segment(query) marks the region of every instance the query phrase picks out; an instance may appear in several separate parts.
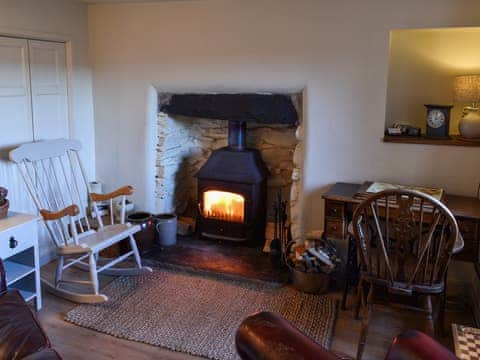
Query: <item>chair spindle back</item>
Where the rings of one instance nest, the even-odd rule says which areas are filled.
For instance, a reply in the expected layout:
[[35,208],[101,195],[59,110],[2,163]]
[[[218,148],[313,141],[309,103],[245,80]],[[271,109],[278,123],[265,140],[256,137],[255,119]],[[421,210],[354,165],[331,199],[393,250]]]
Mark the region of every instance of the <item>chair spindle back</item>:
[[48,231],[56,246],[61,247],[75,244],[78,234],[88,232],[91,228],[87,213],[90,192],[85,172],[78,153],[81,148],[81,143],[75,140],[60,139],[24,144],[10,152],[10,159],[15,162],[24,180],[28,190],[39,212],[47,211],[52,213],[60,211],[74,204],[78,207],[77,214],[68,218],[64,217],[52,220],[47,219],[42,215]]
[[447,207],[435,198],[417,191],[407,190],[387,190],[373,195],[360,204],[355,211],[353,217],[353,230],[357,241],[362,269],[362,273],[374,282],[386,285],[392,292],[409,293],[416,289],[422,289],[433,292],[443,291],[443,282],[454,245],[458,235],[458,226],[454,217]]

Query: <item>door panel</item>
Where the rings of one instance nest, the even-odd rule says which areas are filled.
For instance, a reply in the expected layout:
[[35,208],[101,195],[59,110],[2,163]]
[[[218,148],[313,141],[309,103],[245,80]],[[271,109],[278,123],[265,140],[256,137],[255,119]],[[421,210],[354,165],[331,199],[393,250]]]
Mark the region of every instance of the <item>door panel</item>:
[[65,45],[61,43],[29,40],[30,69],[31,77],[33,116],[33,132],[35,141],[69,137],[68,120],[67,86],[66,75],[66,60]]
[[6,187],[9,191],[10,210],[28,211],[33,209],[33,204],[26,192],[25,186],[16,166],[8,160],[8,151],[19,144],[33,140],[33,135],[28,58],[28,49],[27,40],[0,37],[0,155],[0,186]]
[[3,149],[25,142],[32,141],[32,124],[29,71],[28,66],[28,57],[27,40],[7,38],[0,37],[0,143],[0,147]]

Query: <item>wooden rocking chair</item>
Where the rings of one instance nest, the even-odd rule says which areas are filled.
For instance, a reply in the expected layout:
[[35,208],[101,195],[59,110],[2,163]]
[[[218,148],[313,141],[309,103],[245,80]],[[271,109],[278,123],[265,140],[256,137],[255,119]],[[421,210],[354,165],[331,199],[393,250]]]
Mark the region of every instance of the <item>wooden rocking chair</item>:
[[[133,234],[141,230],[138,225],[134,226],[125,222],[125,208],[126,196],[133,193],[132,186],[126,186],[108,194],[96,194],[90,192],[85,173],[78,154],[81,148],[81,143],[75,140],[58,139],[24,144],[11,151],[9,155],[11,160],[16,163],[31,196],[44,221],[49,234],[57,248],[58,261],[54,284],[43,278],[42,282],[50,292],[71,301],[82,303],[100,303],[108,300],[107,296],[99,293],[98,274],[113,275],[139,275],[153,271],[148,267],[142,266],[138,249]],[[132,250],[100,266],[97,262],[99,252],[117,243],[128,237]],[[63,272],[72,265],[89,271],[90,281],[64,279]],[[104,225],[102,218],[99,214],[97,202],[109,202],[110,210],[110,225]],[[69,283],[91,286],[91,293],[82,293],[64,288]],[[114,221],[114,204],[113,199],[121,197],[122,205],[119,224]],[[136,264],[135,268],[113,268],[113,266],[125,260],[130,256],[134,257]],[[92,229],[91,220],[87,215],[89,204],[91,204],[92,214],[97,223],[97,230]]]

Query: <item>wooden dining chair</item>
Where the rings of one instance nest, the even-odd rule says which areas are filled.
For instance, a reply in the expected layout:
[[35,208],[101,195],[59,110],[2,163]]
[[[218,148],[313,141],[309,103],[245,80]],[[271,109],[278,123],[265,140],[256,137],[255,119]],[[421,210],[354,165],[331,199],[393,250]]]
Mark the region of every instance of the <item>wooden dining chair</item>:
[[445,281],[447,269],[459,231],[455,218],[445,205],[431,196],[413,190],[388,190],[374,194],[357,206],[352,219],[353,231],[357,245],[360,264],[357,305],[355,310],[357,319],[361,308],[363,310],[361,330],[356,359],[361,359],[366,341],[369,323],[374,304],[400,307],[423,312],[427,321],[426,331],[431,335],[435,334],[436,317],[441,317],[439,322],[443,327]]

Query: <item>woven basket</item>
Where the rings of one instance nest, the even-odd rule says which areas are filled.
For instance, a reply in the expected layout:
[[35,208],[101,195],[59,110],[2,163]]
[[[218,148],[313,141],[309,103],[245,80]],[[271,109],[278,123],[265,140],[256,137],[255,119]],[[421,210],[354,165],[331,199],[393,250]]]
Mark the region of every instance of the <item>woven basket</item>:
[[2,205],[0,205],[0,219],[7,217],[9,205],[9,203],[8,199],[6,199],[4,204]]

